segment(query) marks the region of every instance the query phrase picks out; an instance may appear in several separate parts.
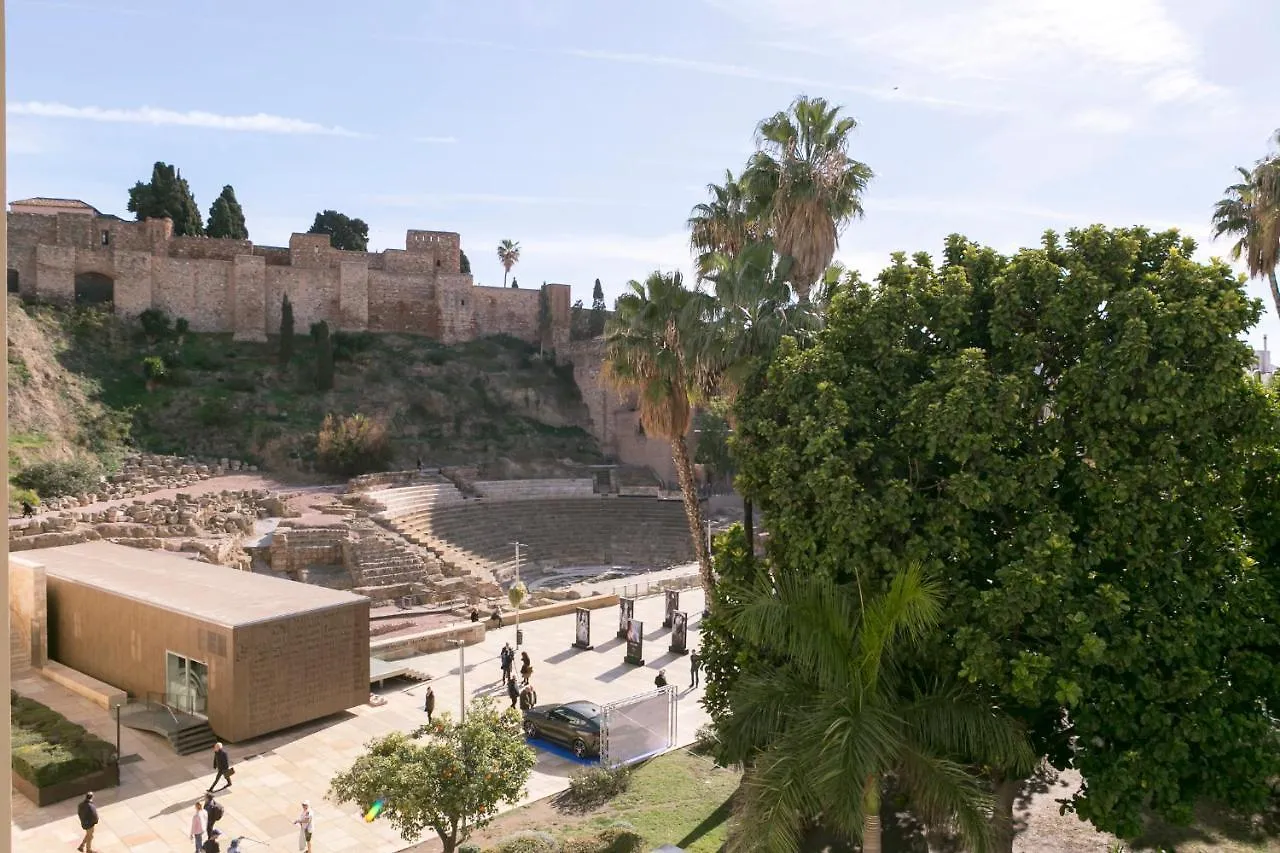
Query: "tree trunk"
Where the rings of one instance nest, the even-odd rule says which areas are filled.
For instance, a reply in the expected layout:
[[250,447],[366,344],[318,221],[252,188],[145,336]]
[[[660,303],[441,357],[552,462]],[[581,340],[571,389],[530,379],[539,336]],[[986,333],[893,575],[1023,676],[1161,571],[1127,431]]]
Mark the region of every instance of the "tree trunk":
[[754,557],[755,540],[754,533],[754,521],[753,502],[748,498],[743,496],[743,507],[744,529],[748,545],[748,560],[753,561]]
[[689,455],[687,441],[683,435],[671,440],[672,454],[683,499],[685,511],[698,562],[702,586],[706,597],[705,606],[710,609],[714,584],[714,579],[710,557],[705,536],[705,527],[702,516],[692,463]]
[[880,817],[880,781],[878,776],[873,775],[868,777],[864,784],[863,795],[864,818],[862,844],[861,849],[863,853],[882,853],[882,829]]
[[1280,315],[1280,283],[1277,279],[1276,271],[1274,269],[1268,272],[1268,278],[1272,299],[1278,313]]
[[1024,780],[1016,778],[1007,778],[998,772],[993,775],[994,802],[991,823],[992,849],[994,853],[1012,853],[1014,836],[1013,813],[1013,805]]
[[504,280],[503,287],[506,288],[507,286],[507,282],[509,273],[509,269],[504,267]]

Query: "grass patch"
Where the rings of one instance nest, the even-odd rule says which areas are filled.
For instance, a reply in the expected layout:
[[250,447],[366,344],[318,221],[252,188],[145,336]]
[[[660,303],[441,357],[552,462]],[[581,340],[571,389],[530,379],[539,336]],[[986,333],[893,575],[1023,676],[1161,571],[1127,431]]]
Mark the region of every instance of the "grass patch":
[[11,692],[12,734],[12,768],[14,773],[38,787],[45,787],[77,779],[106,768],[116,752],[113,745],[99,738],[46,706]]

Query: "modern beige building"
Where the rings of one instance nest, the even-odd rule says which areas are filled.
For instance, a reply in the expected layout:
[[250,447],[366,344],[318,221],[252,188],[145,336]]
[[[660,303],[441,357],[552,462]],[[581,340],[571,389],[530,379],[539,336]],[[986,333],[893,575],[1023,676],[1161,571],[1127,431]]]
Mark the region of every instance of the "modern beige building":
[[171,554],[97,542],[41,550],[30,557],[45,567],[49,659],[127,692],[132,699],[154,702],[207,719],[210,727],[224,741],[239,742],[330,715],[369,701],[369,600],[363,596],[198,562]]

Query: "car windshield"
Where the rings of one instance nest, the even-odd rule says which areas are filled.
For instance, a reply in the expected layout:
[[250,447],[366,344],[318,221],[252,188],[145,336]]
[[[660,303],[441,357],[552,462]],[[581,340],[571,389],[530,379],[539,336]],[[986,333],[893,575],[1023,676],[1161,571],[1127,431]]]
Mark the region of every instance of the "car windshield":
[[598,719],[601,715],[601,710],[599,706],[593,703],[583,701],[570,703],[562,706],[563,710],[582,717],[588,720],[593,720]]

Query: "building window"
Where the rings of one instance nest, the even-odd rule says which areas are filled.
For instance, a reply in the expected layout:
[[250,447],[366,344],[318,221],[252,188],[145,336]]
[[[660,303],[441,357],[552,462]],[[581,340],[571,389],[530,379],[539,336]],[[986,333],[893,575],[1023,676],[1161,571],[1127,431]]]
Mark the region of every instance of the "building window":
[[101,230],[101,246],[108,246],[110,243],[110,232],[107,230]]
[[15,269],[8,269],[7,274],[7,281],[8,293],[20,293],[19,280],[19,272]]

